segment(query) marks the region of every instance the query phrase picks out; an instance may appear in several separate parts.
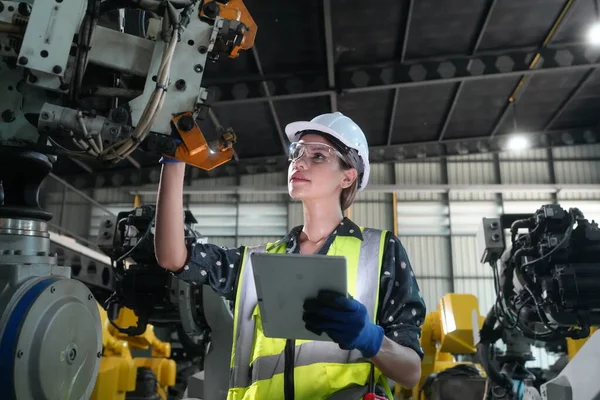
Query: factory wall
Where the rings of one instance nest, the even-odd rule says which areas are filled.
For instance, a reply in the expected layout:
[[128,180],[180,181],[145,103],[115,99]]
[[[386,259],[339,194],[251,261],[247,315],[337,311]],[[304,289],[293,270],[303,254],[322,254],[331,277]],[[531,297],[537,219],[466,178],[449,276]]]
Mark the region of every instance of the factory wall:
[[[600,220],[600,144],[580,147],[534,150],[526,152],[456,156],[443,160],[429,160],[373,165],[370,183],[374,185],[397,185],[391,189],[360,193],[348,214],[355,222],[362,225],[395,231],[406,248],[417,276],[428,310],[435,310],[441,296],[448,292],[471,293],[478,297],[481,314],[487,313],[495,298],[491,266],[480,264],[475,235],[483,217],[494,217],[504,213],[532,213],[545,203],[559,202],[563,207],[579,207],[589,219]],[[292,227],[302,223],[301,203],[290,199],[285,193],[254,193],[250,190],[242,193],[185,195],[184,203],[199,221],[196,228],[212,242],[224,246],[254,245],[281,238]],[[213,188],[239,186],[243,188],[286,186],[286,173],[270,173],[234,178],[207,179],[194,183],[194,187]],[[128,191],[109,189],[94,190],[93,197],[116,213],[133,207],[134,196]],[[96,235],[98,223],[106,213],[93,206],[87,234],[92,238]],[[554,357],[535,347],[533,351],[536,360],[531,365],[545,367],[554,362]],[[157,196],[146,194],[141,196],[142,203],[153,203]],[[523,191],[524,185],[531,185],[531,190]],[[586,187],[571,187],[575,183]]]

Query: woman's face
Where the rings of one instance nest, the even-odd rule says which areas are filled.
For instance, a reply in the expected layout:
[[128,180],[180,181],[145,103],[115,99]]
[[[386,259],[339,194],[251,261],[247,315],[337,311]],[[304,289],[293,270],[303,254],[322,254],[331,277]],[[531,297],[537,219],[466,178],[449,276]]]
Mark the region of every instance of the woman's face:
[[331,197],[339,198],[342,189],[350,186],[356,177],[356,170],[352,169],[346,170],[342,169],[342,155],[338,152],[330,141],[317,134],[305,134],[299,142],[292,144],[290,155],[292,159],[288,171],[288,191],[291,197],[301,200],[320,199]]

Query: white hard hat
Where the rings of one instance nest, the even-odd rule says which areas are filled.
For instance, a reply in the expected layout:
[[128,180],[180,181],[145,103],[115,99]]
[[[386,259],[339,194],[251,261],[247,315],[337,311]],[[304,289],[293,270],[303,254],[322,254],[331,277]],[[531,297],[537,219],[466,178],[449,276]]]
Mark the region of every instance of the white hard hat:
[[310,121],[299,121],[291,123],[286,126],[285,131],[290,142],[297,142],[300,138],[299,133],[304,131],[311,130],[322,132],[332,136],[346,146],[357,151],[363,165],[364,170],[362,177],[359,182],[359,186],[358,190],[363,190],[367,185],[370,171],[368,143],[362,130],[353,120],[339,112],[321,114]]

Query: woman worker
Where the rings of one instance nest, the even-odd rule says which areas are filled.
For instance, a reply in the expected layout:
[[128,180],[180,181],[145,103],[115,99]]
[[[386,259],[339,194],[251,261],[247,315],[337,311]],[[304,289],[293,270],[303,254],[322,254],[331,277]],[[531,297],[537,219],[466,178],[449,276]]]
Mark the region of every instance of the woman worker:
[[[211,244],[196,244],[187,248],[184,240],[183,201],[184,163],[165,161],[162,170],[157,203],[155,250],[158,263],[185,281],[207,284],[220,295],[235,302],[233,357],[228,399],[293,399],[297,400],[338,399],[358,399],[374,389],[391,399],[391,393],[386,377],[407,388],[415,386],[420,378],[423,351],[419,344],[420,326],[425,318],[425,306],[405,250],[399,239],[389,232],[359,227],[342,213],[353,203],[356,193],[367,186],[369,175],[368,143],[360,127],[345,115],[337,112],[318,116],[310,121],[290,123],[285,130],[291,143],[288,176],[288,195],[303,202],[304,224],[293,229],[278,242],[257,248],[243,246],[230,249]],[[349,296],[327,292],[305,302],[303,318],[307,329],[315,333],[328,335],[334,343],[317,341],[295,345],[294,341],[267,338],[262,333],[254,286],[246,283],[251,269],[249,253],[254,252],[344,255],[347,259]]]

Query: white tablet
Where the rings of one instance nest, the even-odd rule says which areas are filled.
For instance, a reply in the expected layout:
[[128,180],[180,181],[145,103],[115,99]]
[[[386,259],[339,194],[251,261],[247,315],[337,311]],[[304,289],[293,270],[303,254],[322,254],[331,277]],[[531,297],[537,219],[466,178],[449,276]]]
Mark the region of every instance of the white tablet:
[[332,341],[325,333],[319,336],[307,330],[303,318],[303,304],[306,298],[316,298],[320,290],[332,290],[340,293],[347,294],[347,282],[346,257],[340,256],[253,253],[251,259],[257,294],[258,304],[265,336],[270,338],[304,340]]

